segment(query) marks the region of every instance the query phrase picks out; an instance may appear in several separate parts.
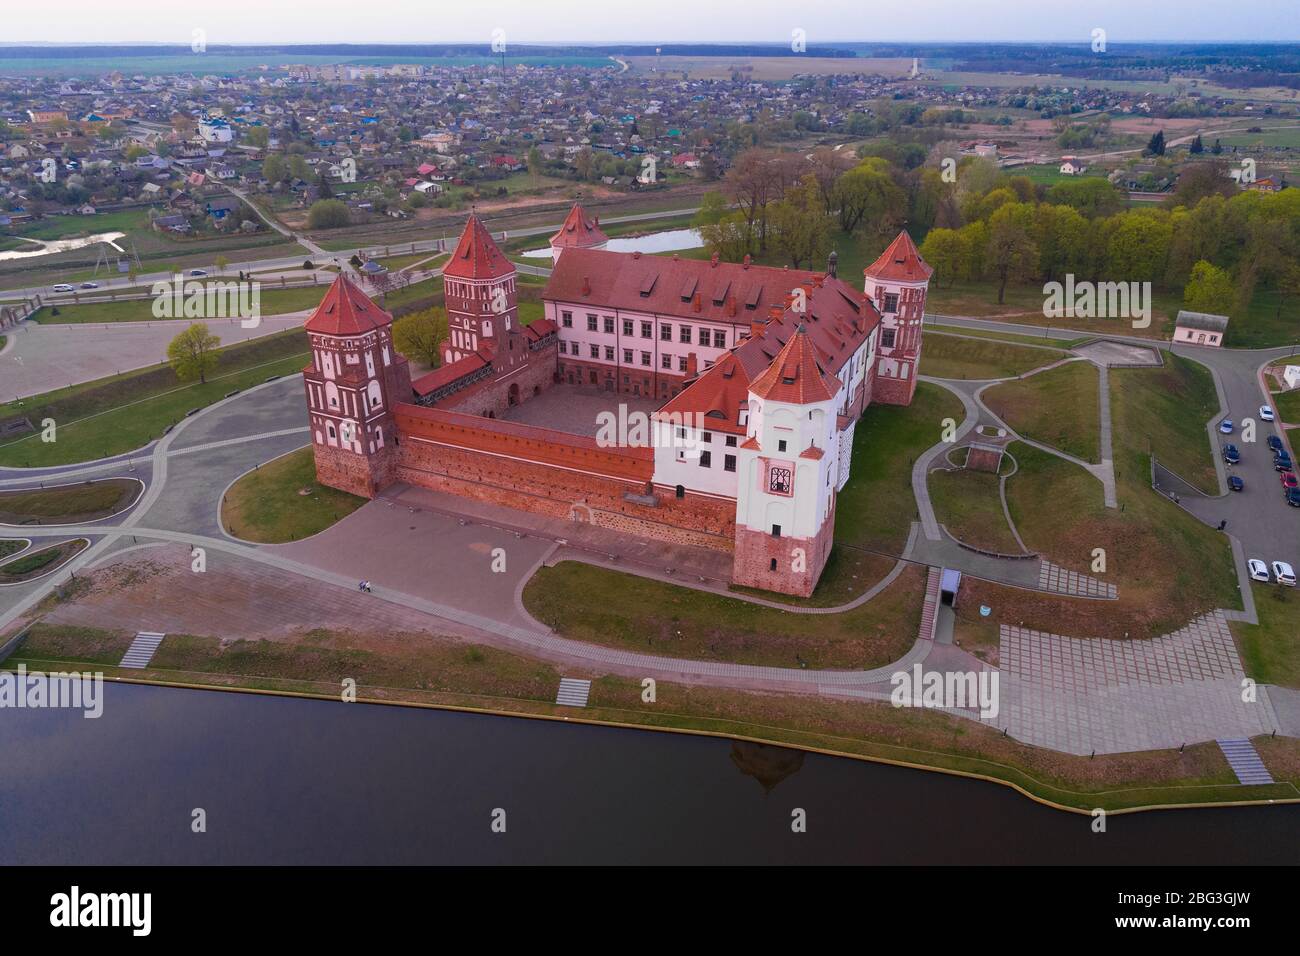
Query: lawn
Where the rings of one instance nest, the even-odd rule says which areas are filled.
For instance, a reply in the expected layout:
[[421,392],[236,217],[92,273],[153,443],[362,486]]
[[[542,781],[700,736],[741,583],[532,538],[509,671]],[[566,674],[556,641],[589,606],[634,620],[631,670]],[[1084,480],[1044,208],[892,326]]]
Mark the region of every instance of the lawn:
[[1007,285],[1004,304],[997,304],[997,283],[992,280],[948,282],[939,275],[929,286],[926,305],[927,313],[993,319],[1004,319],[1010,322],[1056,329],[1071,329],[1094,333],[1167,339],[1172,336],[1173,318],[1181,307],[1181,294],[1156,291],[1152,295],[1150,327],[1135,330],[1130,319],[1046,317],[1043,313],[1046,298],[1042,283],[1023,285]]
[[1251,583],[1259,624],[1251,625],[1241,622],[1229,622],[1243,659],[1246,674],[1260,683],[1270,683],[1300,689],[1300,595],[1293,589],[1272,584]]
[[[109,300],[104,296],[99,300],[84,300],[76,304],[42,308],[36,313],[35,320],[43,324],[70,324],[159,321],[153,312],[154,298]],[[273,316],[314,308],[319,305],[327,289],[327,284],[294,288],[265,287],[259,290],[258,304],[261,316]],[[195,317],[181,315],[167,318],[192,321]],[[223,305],[230,300],[223,296],[216,300]],[[53,315],[54,307],[59,312]]]
[[1117,467],[1138,467],[1145,478],[1148,472],[1145,455],[1148,450],[1153,451],[1162,464],[1207,494],[1218,494],[1218,488],[1212,448],[1206,430],[1207,423],[1218,414],[1219,404],[1211,373],[1205,367],[1179,356],[1166,353],[1164,367],[1147,369],[1117,368],[1111,370],[1110,379],[1114,438],[1117,443],[1123,441],[1141,458],[1120,463],[1120,454],[1116,452]]
[[365,499],[322,485],[317,481],[313,451],[307,446],[265,464],[241,477],[228,490],[222,500],[221,517],[224,528],[235,537],[260,543],[282,543],[303,539],[324,530],[366,503]]
[[73,524],[97,520],[119,512],[132,503],[142,490],[141,483],[132,479],[114,478],[39,489],[0,492],[0,523],[13,524]]
[[911,485],[911,470],[916,457],[941,440],[945,418],[960,424],[965,412],[959,399],[947,390],[929,383],[919,383],[912,404],[906,407],[872,404],[864,412],[855,427],[850,478],[837,499],[835,538],[839,545],[870,549],[897,556],[901,554],[917,512]]
[[212,404],[234,390],[248,388],[274,376],[298,374],[308,360],[305,333],[299,328],[218,350],[219,366],[206,383],[181,384],[167,365],[111,377],[58,390],[0,406],[0,420],[24,417],[36,424],[49,417],[58,422],[56,442],[43,442],[39,431],[31,432],[0,445],[0,466],[33,467],[76,463],[135,450],[162,436],[167,427],[180,421],[189,411]]
[[27,539],[8,539],[0,538],[0,561],[12,555],[17,553],[27,547],[28,543]]
[[1095,463],[1100,462],[1099,373],[1095,366],[1086,361],[1074,361],[1023,379],[994,386],[984,391],[981,397],[990,409],[1024,437],[1049,445],[1083,460]]
[[566,638],[630,650],[693,659],[785,667],[838,668],[869,668],[883,665],[900,657],[916,640],[925,581],[924,569],[911,565],[883,592],[861,607],[843,614],[805,614],[765,607],[737,599],[572,561],[540,569],[524,588],[523,600],[528,612]]
[[1300,424],[1300,388],[1284,392],[1272,394],[1272,403],[1280,421],[1289,424]]
[[1053,362],[1065,357],[1065,352],[1055,349],[1035,348],[989,339],[976,339],[931,333],[924,336],[920,368],[921,374],[940,378],[981,380],[1012,377]]
[[956,538],[969,545],[1003,554],[1019,554],[1023,552],[1011,531],[1002,508],[999,477],[991,473],[962,469],[950,471],[933,471],[928,477],[928,485],[937,520]]
[[[1091,338],[1091,336],[1082,336],[1068,340],[1052,339],[1045,335],[1031,335],[939,324],[927,321],[923,328],[923,337],[946,334],[964,336],[970,338],[981,338],[1018,344],[1065,348],[1072,347]],[[923,338],[923,343],[929,339]]]
[[87,546],[89,540],[81,538],[34,551],[0,566],[0,584],[13,584],[36,578],[52,572]]

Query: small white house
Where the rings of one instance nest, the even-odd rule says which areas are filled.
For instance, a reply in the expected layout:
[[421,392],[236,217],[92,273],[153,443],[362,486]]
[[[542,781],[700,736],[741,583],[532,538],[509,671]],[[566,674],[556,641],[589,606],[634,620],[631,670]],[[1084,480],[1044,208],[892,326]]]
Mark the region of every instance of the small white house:
[[1300,366],[1294,365],[1287,365],[1284,369],[1282,377],[1284,382],[1288,389],[1292,389],[1300,387]]
[[1058,171],[1064,175],[1080,175],[1086,172],[1087,166],[1082,163],[1075,156],[1064,156]]

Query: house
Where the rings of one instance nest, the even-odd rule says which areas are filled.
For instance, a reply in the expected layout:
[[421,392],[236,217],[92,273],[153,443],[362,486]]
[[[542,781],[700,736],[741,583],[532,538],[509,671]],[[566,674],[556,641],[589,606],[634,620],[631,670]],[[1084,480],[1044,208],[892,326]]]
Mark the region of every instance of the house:
[[237,213],[241,205],[240,199],[231,197],[221,197],[208,200],[205,206],[205,213],[216,220],[220,220],[233,213]]
[[688,169],[698,169],[702,163],[696,154],[687,152],[688,153],[679,153],[673,156],[672,163],[674,167]]
[[165,231],[180,234],[188,233],[191,228],[185,216],[177,214],[154,217],[151,226],[156,231]]
[[1288,365],[1283,369],[1282,380],[1288,389],[1300,388],[1300,366],[1296,365]]
[[1180,310],[1177,316],[1173,342],[1218,347],[1222,346],[1229,320],[1228,316]]
[[1059,171],[1063,175],[1080,175],[1087,171],[1087,166],[1081,162],[1075,156],[1063,156]]
[[198,135],[204,142],[213,143],[224,143],[231,142],[233,138],[233,132],[230,126],[223,118],[208,118],[198,124]]
[[415,191],[428,196],[437,196],[443,191],[443,187],[437,183],[424,181],[426,182],[418,182],[414,187]]

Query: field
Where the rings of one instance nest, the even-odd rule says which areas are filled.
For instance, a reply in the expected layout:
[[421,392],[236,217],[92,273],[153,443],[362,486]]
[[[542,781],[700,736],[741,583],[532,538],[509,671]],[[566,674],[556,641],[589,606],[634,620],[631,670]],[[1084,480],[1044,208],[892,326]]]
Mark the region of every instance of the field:
[[1051,446],[1083,460],[1095,463],[1100,462],[1099,373],[1088,361],[1074,361],[1017,381],[992,386],[981,394],[985,404],[1016,431],[1028,438]]
[[40,577],[55,570],[88,545],[88,540],[81,538],[33,551],[0,566],[0,584],[14,584]]
[[924,335],[919,373],[939,378],[980,380],[1013,377],[1066,357],[1065,352],[1056,349],[1028,347],[990,339],[970,338],[932,333]]
[[[76,304],[44,307],[37,312],[34,320],[42,324],[69,324],[164,321],[153,314],[154,298],[126,299],[96,301],[84,300]],[[323,285],[294,288],[264,288],[258,292],[260,316],[275,316],[314,308],[319,305],[327,287]],[[173,320],[194,321],[190,316],[169,317]],[[218,301],[225,303],[231,301],[223,295]],[[59,312],[53,315],[54,307]]]
[[987,550],[1003,554],[1021,554],[1022,550],[1011,531],[1002,508],[998,476],[990,473],[961,469],[952,471],[933,471],[928,478],[929,489],[937,520],[955,537],[965,543]]
[[227,491],[221,506],[222,526],[233,536],[259,543],[283,543],[308,537],[325,529],[365,504],[366,500],[320,484],[316,479],[315,462],[311,447],[306,447],[267,463],[241,477]]
[[1217,476],[1205,426],[1218,412],[1218,398],[1209,369],[1167,352],[1164,367],[1159,369],[1112,369],[1110,377],[1115,438],[1140,455],[1152,450],[1162,464],[1207,494],[1218,494]]
[[129,505],[142,491],[141,483],[133,480],[116,478],[30,490],[0,492],[0,524],[74,524],[93,521],[115,514]]

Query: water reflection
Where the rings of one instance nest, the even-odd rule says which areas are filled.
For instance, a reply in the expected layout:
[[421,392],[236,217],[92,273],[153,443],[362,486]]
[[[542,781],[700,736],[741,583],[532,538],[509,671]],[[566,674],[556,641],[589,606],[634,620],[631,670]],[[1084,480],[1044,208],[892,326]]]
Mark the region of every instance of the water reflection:
[[115,241],[125,236],[125,232],[108,232],[78,238],[46,241],[15,237],[25,242],[32,243],[36,248],[5,251],[0,251],[0,261],[23,259],[38,257],[82,248],[99,243],[107,243],[119,252],[125,251]]
[[[639,236],[610,239],[603,248],[608,251],[653,253],[698,248],[705,245],[697,229],[676,229]],[[549,247],[522,252],[523,257],[538,258],[550,258],[553,252]]]

